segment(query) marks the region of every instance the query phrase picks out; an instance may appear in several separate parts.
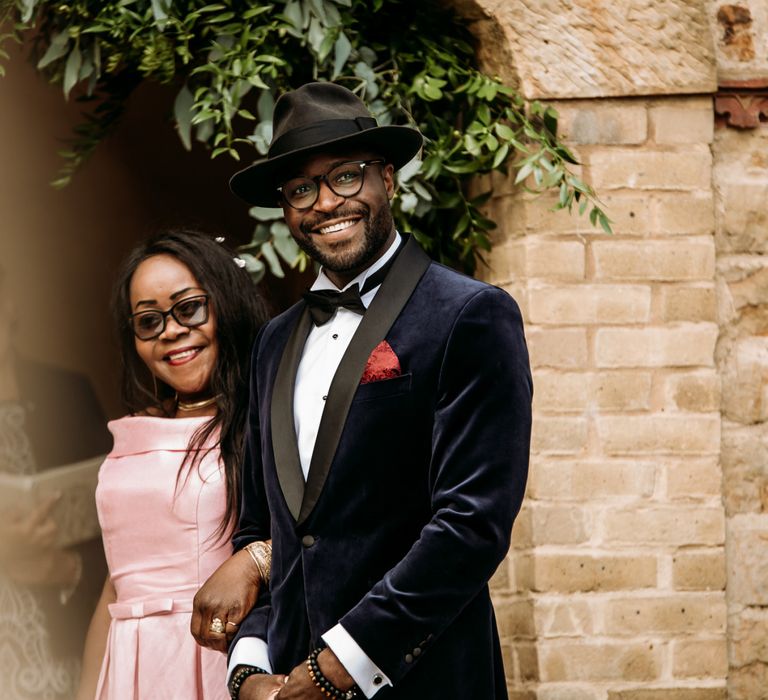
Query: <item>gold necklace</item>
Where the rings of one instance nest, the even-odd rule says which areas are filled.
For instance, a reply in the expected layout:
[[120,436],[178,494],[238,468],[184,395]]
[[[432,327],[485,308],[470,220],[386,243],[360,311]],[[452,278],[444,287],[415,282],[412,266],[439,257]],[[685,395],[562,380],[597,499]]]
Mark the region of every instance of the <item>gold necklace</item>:
[[177,401],[177,409],[180,411],[184,411],[189,412],[205,408],[215,404],[219,397],[218,395],[195,402],[184,402],[180,400]]

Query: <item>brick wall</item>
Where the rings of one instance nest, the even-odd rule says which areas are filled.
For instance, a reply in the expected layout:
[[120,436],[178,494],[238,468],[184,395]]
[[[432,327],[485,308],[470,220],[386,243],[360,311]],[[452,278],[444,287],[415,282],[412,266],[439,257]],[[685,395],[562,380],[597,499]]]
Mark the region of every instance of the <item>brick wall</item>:
[[493,582],[512,696],[545,700],[706,700],[724,698],[727,672],[725,573],[725,518],[721,495],[721,444],[720,383],[714,355],[718,338],[712,172],[713,117],[710,97],[579,100],[557,103],[563,129],[583,164],[584,175],[599,190],[614,224],[614,236],[596,232],[585,219],[549,211],[552,201],[523,196],[507,182],[497,178],[492,208],[501,226],[486,278],[510,290],[520,302],[525,316],[535,383],[533,452],[528,496],[514,533],[513,551]]

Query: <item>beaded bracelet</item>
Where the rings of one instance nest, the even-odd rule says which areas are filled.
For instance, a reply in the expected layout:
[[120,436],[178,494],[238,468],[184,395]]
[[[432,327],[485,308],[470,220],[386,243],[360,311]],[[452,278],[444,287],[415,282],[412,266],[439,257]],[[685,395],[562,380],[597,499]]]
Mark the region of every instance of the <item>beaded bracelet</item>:
[[348,691],[344,691],[338,688],[326,678],[320,669],[317,659],[319,654],[325,648],[321,646],[312,651],[307,660],[307,665],[309,676],[313,683],[325,696],[334,700],[351,700],[357,697],[359,688],[354,684]]
[[255,674],[268,674],[268,671],[265,670],[258,667],[246,665],[238,665],[232,675],[228,684],[228,688],[231,700],[238,700],[241,687],[247,678]]

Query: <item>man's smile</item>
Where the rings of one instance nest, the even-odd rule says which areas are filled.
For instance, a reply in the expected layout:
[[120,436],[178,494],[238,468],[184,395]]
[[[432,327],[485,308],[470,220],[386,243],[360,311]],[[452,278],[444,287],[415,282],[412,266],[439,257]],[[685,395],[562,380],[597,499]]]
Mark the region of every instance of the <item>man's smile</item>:
[[344,230],[352,226],[361,219],[358,217],[347,219],[328,225],[317,228],[313,230],[313,233],[319,233],[323,235],[334,233]]

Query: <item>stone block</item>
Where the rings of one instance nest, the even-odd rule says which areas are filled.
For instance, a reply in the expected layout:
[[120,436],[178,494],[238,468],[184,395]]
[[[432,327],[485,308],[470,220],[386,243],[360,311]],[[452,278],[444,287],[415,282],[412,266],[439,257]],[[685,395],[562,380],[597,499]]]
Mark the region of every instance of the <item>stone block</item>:
[[768,664],[760,663],[753,663],[745,666],[730,669],[728,677],[728,700],[768,700]]
[[642,499],[650,497],[654,493],[657,463],[650,462],[611,460],[591,460],[565,461],[539,460],[532,467],[530,472],[528,492],[530,498],[541,500],[564,500],[581,501],[619,497],[628,497]]
[[683,639],[673,640],[671,645],[672,653],[672,673],[677,678],[709,678],[722,679],[727,675],[728,669],[727,643],[725,637],[714,639]]
[[665,322],[716,322],[717,303],[714,284],[706,284],[706,286],[681,286],[677,285],[665,286],[661,289],[662,319]]
[[[759,337],[747,336],[735,340],[728,349],[728,355],[721,364],[723,379],[722,405],[724,416],[733,421],[746,424],[768,422],[768,337]],[[765,311],[768,315],[768,303]]]
[[558,641],[543,640],[539,644],[539,655],[541,680],[545,682],[569,682],[584,681],[592,684],[604,681],[627,681],[648,682],[657,680],[661,671],[661,649],[652,643],[619,643],[612,641],[592,642],[588,640]]
[[665,377],[664,384],[665,405],[673,410],[707,413],[720,410],[720,377],[712,370],[692,372],[678,372]]
[[580,372],[562,372],[546,370],[541,370],[535,373],[535,388],[533,402],[534,411],[548,413],[566,413],[575,412],[580,413],[584,411],[591,399],[590,390],[592,379],[591,374]]
[[690,591],[701,590],[724,590],[726,582],[725,553],[720,547],[709,550],[690,551],[682,550],[678,551],[672,558],[673,585],[676,590],[686,590]]
[[592,395],[601,411],[629,411],[646,410],[650,409],[652,381],[651,373],[635,370],[626,371],[605,371],[594,375]]
[[685,633],[706,634],[724,633],[726,625],[726,606],[724,592],[714,594],[681,594],[664,597],[634,597],[630,599],[606,601],[605,618],[606,632],[611,635],[624,636],[663,634],[681,634]]
[[768,665],[768,635],[766,631],[768,627],[768,611],[763,607],[749,607],[745,608],[737,608],[738,612],[730,615],[729,624],[729,635],[731,659],[733,667],[744,667],[755,663]]
[[533,546],[532,520],[531,509],[525,501],[515,520],[512,531],[511,544],[514,549],[525,549]]
[[608,191],[601,191],[600,196],[607,214],[612,223],[613,232],[615,237],[636,236],[648,236],[654,233],[654,224],[653,201],[646,193],[640,193]]
[[721,458],[723,473],[724,500],[727,512],[731,516],[743,513],[755,513],[768,512],[768,440],[764,425],[742,426],[728,422],[724,425]]
[[651,294],[650,285],[606,285],[584,285],[533,287],[529,289],[529,316],[532,323],[544,325],[561,325],[596,324],[605,325],[635,323],[646,323],[650,316]]
[[729,289],[734,306],[738,311],[748,307],[764,307],[760,310],[764,316],[768,317],[768,261],[764,260],[763,256],[754,256],[752,259],[754,267],[743,270],[740,278],[729,282]]
[[633,95],[650,95],[713,92],[716,88],[714,49],[708,13],[702,11],[699,3],[688,0],[661,0],[652,3],[630,0],[619,7],[607,0],[575,0],[566,4],[552,0],[526,0],[510,3],[493,0],[477,0],[475,4],[504,27],[524,95],[528,98],[582,98]]
[[723,182],[719,188],[721,194],[723,215],[722,224],[717,233],[718,250],[725,253],[768,254],[768,211],[764,205],[768,198],[768,183],[764,178],[760,181],[752,181],[741,178],[731,183]]
[[580,241],[548,240],[529,238],[525,240],[526,252],[526,274],[529,279],[548,279],[568,281],[579,281],[585,278],[585,253],[584,244]]
[[595,357],[596,365],[601,368],[642,367],[692,367],[697,366],[710,367],[714,365],[714,351],[719,332],[716,324],[682,324],[670,327],[620,328],[602,328],[597,331],[595,342]]
[[728,538],[727,557],[729,598],[732,602],[747,606],[768,606],[768,514],[764,515],[738,515],[728,520]]
[[656,205],[655,233],[659,235],[712,235],[715,228],[715,219],[713,195],[710,190],[700,192],[664,192],[655,195]]
[[667,497],[674,500],[710,499],[721,495],[722,489],[722,472],[720,463],[717,458],[698,459],[689,458],[665,464],[663,468],[666,475]]
[[597,614],[592,605],[585,600],[569,597],[566,601],[561,598],[552,599],[547,596],[537,596],[537,601],[534,613],[537,636],[541,638],[576,637],[589,637],[596,634],[595,623]]
[[535,637],[536,633],[534,625],[533,600],[527,599],[518,599],[516,600],[497,600],[494,604],[499,633],[502,639],[507,638],[512,638],[516,640]]
[[584,368],[587,363],[587,340],[586,329],[581,328],[553,329],[528,326],[526,332],[531,364],[535,368],[543,368],[547,367],[569,369]]
[[711,186],[712,157],[708,147],[703,144],[689,146],[682,150],[664,150],[607,148],[591,151],[585,161],[591,174],[591,184],[599,191],[626,188],[636,190],[709,190]]
[[715,248],[711,238],[690,236],[673,241],[643,241],[641,245],[636,242],[614,240],[594,241],[591,246],[595,264],[595,278],[601,280],[695,281],[710,281],[714,279]]
[[540,553],[534,557],[534,591],[567,593],[649,588],[657,586],[657,563],[655,556],[622,556],[602,555],[550,554]]
[[[588,509],[567,505],[555,505],[536,503],[531,507],[533,541],[535,546],[547,544],[558,545],[571,545],[583,543],[590,539],[594,528],[593,513]],[[534,582],[535,580],[535,560],[534,562]]]
[[499,245],[494,246],[491,254],[487,256],[488,266],[478,265],[478,277],[494,285],[502,285],[514,281],[520,281],[525,279],[526,271],[525,251],[524,244],[518,240],[511,240]]
[[604,517],[602,530],[604,543],[614,543],[632,545],[718,546],[724,544],[725,534],[725,520],[722,508],[712,507],[659,506],[643,508],[618,509],[607,512]]
[[619,690],[609,690],[608,695],[608,700],[727,700],[726,687],[714,687],[708,686],[683,688],[675,686],[671,687]]
[[718,454],[720,442],[720,415],[670,415],[643,415],[598,416],[596,420],[599,443],[605,454],[618,456],[632,454]]
[[559,133],[567,142],[577,144],[636,145],[644,143],[648,136],[648,113],[643,100],[627,99],[625,100],[578,101],[560,102],[553,105],[559,113]]
[[567,684],[558,683],[557,685],[549,686],[545,684],[541,684],[537,689],[537,700],[604,700],[604,695],[601,689],[584,687],[583,685]]
[[691,97],[692,98],[653,102],[649,109],[652,139],[658,144],[676,145],[681,144],[711,143],[713,139],[714,127],[714,111],[711,98]]
[[588,439],[588,426],[586,418],[580,417],[568,417],[538,416],[533,423],[531,442],[531,452],[535,454],[558,455],[577,455],[583,453],[586,448]]

